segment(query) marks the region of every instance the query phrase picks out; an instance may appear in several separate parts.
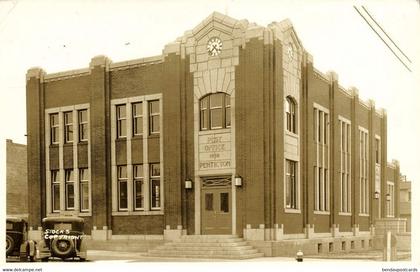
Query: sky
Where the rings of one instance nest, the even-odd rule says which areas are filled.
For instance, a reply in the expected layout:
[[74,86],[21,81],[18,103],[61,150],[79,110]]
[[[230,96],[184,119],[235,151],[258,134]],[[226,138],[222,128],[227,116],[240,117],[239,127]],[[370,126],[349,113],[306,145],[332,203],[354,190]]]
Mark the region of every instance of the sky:
[[[5,139],[11,139],[15,142],[26,143],[25,74],[30,67],[39,66],[49,73],[88,67],[91,58],[97,55],[106,55],[114,62],[152,56],[161,54],[165,44],[172,42],[186,31],[192,29],[215,10],[237,19],[246,19],[259,25],[266,26],[272,22],[289,18],[306,50],[312,54],[315,67],[322,72],[333,70],[339,75],[339,84],[345,88],[357,86],[361,99],[374,99],[377,108],[386,108],[388,117],[388,160],[397,159],[400,163],[402,173],[415,183],[420,177],[418,154],[420,150],[420,96],[419,92],[420,26],[420,6],[418,0],[380,1],[333,1],[329,0],[307,1],[273,1],[265,0],[253,1],[225,0],[203,1],[177,0],[131,1],[127,0],[89,1],[74,0],[58,1],[0,0],[0,115],[2,127],[0,131],[0,165],[1,177],[5,180]],[[410,72],[402,65],[355,11],[353,5],[364,5],[385,30],[412,61]]]

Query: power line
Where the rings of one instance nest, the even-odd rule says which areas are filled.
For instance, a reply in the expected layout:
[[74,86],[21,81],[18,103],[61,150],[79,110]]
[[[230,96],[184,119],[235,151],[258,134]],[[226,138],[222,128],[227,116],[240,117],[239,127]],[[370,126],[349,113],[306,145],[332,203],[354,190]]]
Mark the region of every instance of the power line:
[[372,29],[391,51],[398,60],[405,66],[408,71],[413,72],[410,69],[401,59],[394,51],[389,45],[383,38],[375,29],[363,15],[358,9],[356,6],[353,6],[354,8],[358,13],[365,21],[369,26]]
[[405,53],[404,55],[404,53],[393,40],[385,31],[379,24],[371,15],[368,11],[364,6],[361,6],[372,20],[381,30],[395,46],[406,58],[411,64],[411,61]]

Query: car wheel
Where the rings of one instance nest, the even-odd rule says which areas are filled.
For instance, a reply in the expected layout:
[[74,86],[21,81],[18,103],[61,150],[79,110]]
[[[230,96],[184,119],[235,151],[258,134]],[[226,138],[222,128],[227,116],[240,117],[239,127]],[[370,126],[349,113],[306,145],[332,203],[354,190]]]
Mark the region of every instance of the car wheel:
[[67,239],[61,239],[55,238],[51,243],[51,248],[53,255],[64,259],[70,257],[74,252],[74,244],[73,240]]
[[15,244],[14,240],[10,235],[6,234],[6,256],[9,256],[13,251]]

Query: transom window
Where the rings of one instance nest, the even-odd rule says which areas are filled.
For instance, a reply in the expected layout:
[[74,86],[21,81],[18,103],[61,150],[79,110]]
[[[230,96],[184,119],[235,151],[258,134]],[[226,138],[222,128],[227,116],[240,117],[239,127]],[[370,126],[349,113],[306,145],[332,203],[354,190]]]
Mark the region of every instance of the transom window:
[[296,104],[293,98],[289,96],[286,99],[286,127],[287,131],[291,132],[296,134],[297,130],[296,129]]
[[209,130],[227,128],[231,127],[231,108],[230,95],[223,93],[215,93],[203,97],[200,101],[200,130]]

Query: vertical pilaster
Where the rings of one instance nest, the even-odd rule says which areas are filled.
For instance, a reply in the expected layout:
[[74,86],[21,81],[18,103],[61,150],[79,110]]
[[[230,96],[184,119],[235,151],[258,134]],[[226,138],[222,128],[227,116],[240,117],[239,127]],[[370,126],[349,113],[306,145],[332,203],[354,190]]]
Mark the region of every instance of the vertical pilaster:
[[352,226],[355,233],[357,227],[358,229],[359,219],[360,206],[359,197],[359,193],[358,189],[360,175],[359,172],[360,162],[359,158],[360,154],[359,145],[359,131],[358,124],[359,126],[358,118],[359,96],[357,88],[351,88],[352,95],[351,108],[351,136],[352,142],[351,149],[352,147],[351,154],[352,154],[351,161],[352,168],[351,171],[351,179],[352,187],[351,185],[352,209]]
[[330,114],[330,138],[330,163],[329,167],[330,191],[330,229],[337,225],[338,214],[340,210],[340,198],[337,196],[340,196],[340,187],[336,185],[336,181],[340,181],[339,173],[337,170],[340,166],[339,152],[340,148],[340,141],[341,135],[338,134],[339,129],[337,125],[338,121],[338,114],[336,113],[337,101],[336,99],[339,86],[338,85],[338,75],[334,72],[329,72],[330,84],[329,102]]
[[109,60],[104,56],[97,56],[92,59],[90,65],[90,95],[90,127],[91,155],[91,159],[92,198],[94,199],[92,204],[93,226],[97,226],[98,230],[105,226],[109,227],[111,223],[110,205],[112,204],[106,199],[111,199],[110,189],[110,169],[108,149],[103,147],[109,146],[109,124],[107,124],[109,119],[110,97],[108,83]]
[[[41,68],[32,68],[27,71],[26,78],[26,85],[27,139],[27,158],[28,188],[28,192],[32,192],[28,196],[28,201],[29,225],[35,229],[41,225],[41,219],[46,216],[45,205],[45,156],[44,152],[45,148],[44,125],[44,88],[43,84],[44,72]],[[31,195],[37,195],[40,197],[35,201],[33,201]]]
[[382,113],[381,130],[381,150],[382,154],[381,159],[381,190],[380,197],[381,213],[381,217],[384,218],[386,217],[386,191],[387,181],[386,177],[387,173],[387,123],[387,114],[385,110],[384,109]]

